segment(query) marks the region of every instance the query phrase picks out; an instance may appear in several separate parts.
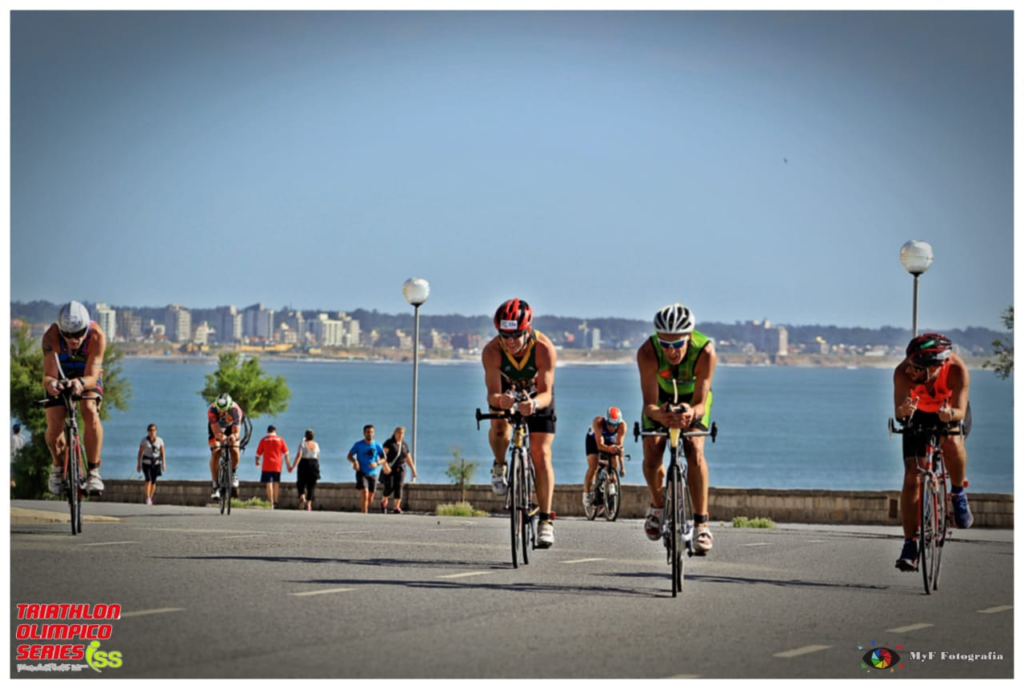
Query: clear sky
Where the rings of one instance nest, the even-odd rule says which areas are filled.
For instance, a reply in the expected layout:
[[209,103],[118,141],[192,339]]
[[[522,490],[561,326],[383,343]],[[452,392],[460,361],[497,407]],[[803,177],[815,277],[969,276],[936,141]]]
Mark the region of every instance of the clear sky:
[[522,296],[542,315],[648,318],[664,303],[684,301],[700,320],[910,327],[913,283],[898,261],[899,247],[912,238],[931,242],[936,262],[921,280],[921,327],[939,329],[976,325],[1002,329],[1000,312],[1013,301],[1013,16],[1006,12],[16,12],[11,17],[11,298],[102,301],[122,305],[223,305],[404,311],[401,284],[414,274],[430,280],[432,292],[423,312],[489,314],[505,297]]

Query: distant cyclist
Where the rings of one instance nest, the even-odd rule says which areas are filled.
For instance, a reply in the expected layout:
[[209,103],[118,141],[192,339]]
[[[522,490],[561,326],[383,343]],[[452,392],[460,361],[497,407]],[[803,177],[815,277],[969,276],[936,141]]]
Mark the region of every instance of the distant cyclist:
[[[499,334],[484,347],[482,355],[488,404],[492,411],[510,410],[516,403],[514,392],[526,392],[530,399],[519,404],[519,411],[526,417],[530,436],[530,449],[536,476],[536,490],[539,512],[537,548],[550,548],[554,541],[553,518],[551,512],[555,482],[551,457],[556,422],[554,392],[556,353],[554,346],[546,336],[532,328],[533,312],[528,303],[520,299],[510,299],[497,308],[493,322]],[[492,490],[501,496],[507,492],[506,452],[511,438],[511,426],[503,419],[492,420],[488,438],[495,458],[492,470]]]
[[[107,337],[98,324],[92,321],[85,306],[77,301],[71,301],[60,308],[57,321],[48,328],[42,338],[43,366],[43,387],[48,397],[56,397],[62,389],[70,388],[74,394],[82,397],[79,407],[82,415],[85,452],[88,462],[86,489],[91,492],[103,492],[104,486],[99,471],[103,438],[103,431],[99,411],[103,396],[102,369]],[[60,494],[63,489],[64,424],[66,413],[64,405],[46,408],[46,426],[45,438],[53,460],[48,486],[51,493]],[[60,370],[67,380],[60,380]]]
[[[925,333],[913,339],[906,349],[906,358],[894,371],[894,401],[896,418],[917,427],[926,428],[964,421],[964,434],[942,437],[943,454],[951,485],[951,499],[956,527],[966,529],[972,525],[973,518],[964,489],[967,459],[964,442],[971,429],[971,411],[969,401],[970,376],[964,361],[952,351],[952,342],[938,333]],[[903,571],[914,571],[918,558],[918,546],[915,538],[918,526],[920,482],[918,470],[926,453],[927,434],[903,433],[904,479],[900,504],[905,541],[896,567]]]
[[[712,380],[717,360],[713,344],[706,336],[694,329],[695,321],[691,310],[678,302],[664,307],[654,315],[654,333],[639,349],[637,355],[644,407],[643,424],[645,431],[676,428],[686,430],[709,430],[712,401]],[[695,551],[701,553],[712,550],[713,538],[708,526],[708,469],[704,452],[704,437],[684,438],[684,451],[688,467],[688,484],[693,507],[696,530]],[[665,471],[663,461],[666,442],[665,437],[645,437],[643,444],[644,459],[643,470],[650,491],[652,504],[644,526],[647,537],[652,540],[660,539],[663,520]],[[677,394],[682,406],[681,411],[670,411],[669,406]]]
[[598,416],[593,419],[592,426],[588,431],[585,439],[586,453],[588,468],[585,475],[583,501],[586,508],[591,506],[591,486],[598,469],[599,453],[610,454],[612,463],[618,471],[620,476],[624,475],[624,467],[622,463],[623,446],[626,430],[626,425],[623,421],[621,411],[616,407],[610,407],[604,416]]
[[[237,472],[240,455],[241,427],[244,415],[240,407],[226,392],[218,396],[207,412],[209,445],[211,450],[210,468],[213,484],[212,500],[219,500],[221,490],[239,487]],[[218,485],[218,473],[220,450],[222,445],[230,445],[233,478],[232,487]]]

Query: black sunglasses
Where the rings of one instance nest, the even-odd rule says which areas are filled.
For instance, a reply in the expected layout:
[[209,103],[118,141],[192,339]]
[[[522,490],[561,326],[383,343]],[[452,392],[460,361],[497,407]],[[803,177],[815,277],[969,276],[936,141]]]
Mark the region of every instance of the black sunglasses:
[[61,330],[60,332],[61,336],[65,339],[80,339],[85,336],[88,330],[88,326],[78,331],[71,333],[66,332]]
[[526,333],[526,331],[521,331],[517,333],[499,333],[500,337],[504,339],[509,340],[519,339],[523,337]]

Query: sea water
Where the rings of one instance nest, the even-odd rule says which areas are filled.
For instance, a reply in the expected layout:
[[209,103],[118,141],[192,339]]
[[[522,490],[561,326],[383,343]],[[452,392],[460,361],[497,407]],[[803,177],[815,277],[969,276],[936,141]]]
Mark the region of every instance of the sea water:
[[[902,485],[901,436],[888,437],[887,420],[893,412],[892,373],[890,369],[762,366],[742,367],[719,366],[715,372],[712,417],[720,427],[717,442],[705,444],[712,486],[751,488],[812,488],[850,490],[895,490]],[[324,481],[347,482],[354,478],[346,456],[367,423],[375,425],[377,440],[385,441],[397,425],[407,427],[406,441],[411,445],[413,366],[407,363],[260,360],[266,374],[284,376],[291,393],[288,409],[282,414],[254,419],[253,438],[240,464],[240,479],[259,480],[254,461],[256,445],[272,422],[293,453],[306,428],[313,429],[321,448],[321,472]],[[214,359],[124,358],[123,371],[133,391],[127,411],[112,409],[105,425],[102,475],[106,478],[137,478],[136,457],[148,423],[156,423],[167,447],[167,479],[209,479],[205,402],[198,393],[215,369]],[[492,460],[485,421],[478,431],[474,411],[486,407],[483,369],[478,361],[439,363],[426,360],[419,365],[416,459],[420,483],[450,483],[445,471],[457,450],[466,460],[480,463],[473,483],[487,483]],[[557,428],[553,451],[557,483],[581,483],[586,469],[584,437],[593,419],[611,405],[620,407],[629,424],[625,450],[632,455],[624,483],[643,484],[641,445],[632,438],[633,421],[640,419],[641,397],[636,364],[562,365],[555,372]],[[986,370],[973,370],[971,384],[973,427],[968,443],[970,491],[1013,492],[1013,384]]]

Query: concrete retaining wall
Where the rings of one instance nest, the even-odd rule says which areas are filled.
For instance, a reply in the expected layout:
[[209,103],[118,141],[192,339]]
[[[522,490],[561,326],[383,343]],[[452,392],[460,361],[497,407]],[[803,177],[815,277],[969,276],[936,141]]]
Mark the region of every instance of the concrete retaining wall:
[[[899,525],[899,491],[840,491],[818,490],[710,488],[709,509],[713,521],[730,521],[737,516],[770,518],[778,522],[836,524]],[[976,527],[1013,528],[1014,498],[1012,494],[968,493]],[[159,480],[155,499],[156,503],[200,506],[210,504],[210,482]],[[438,504],[457,502],[463,497],[455,487],[445,484],[415,484],[406,484],[405,509],[417,512],[433,512]],[[321,483],[317,485],[315,508],[327,510],[355,511],[359,509],[359,494],[352,483]],[[143,485],[140,480],[105,480],[105,493],[100,500],[111,502],[144,502]],[[583,516],[581,484],[556,486],[554,511],[561,516]],[[620,518],[642,518],[650,501],[646,486],[624,485]],[[488,486],[471,486],[464,497],[476,508],[490,512],[503,512],[504,499],[493,494]],[[280,507],[286,509],[298,508],[298,495],[294,481],[281,484]],[[258,482],[242,481],[237,496],[243,500],[266,497],[264,486]],[[379,495],[372,506],[379,509]]]

